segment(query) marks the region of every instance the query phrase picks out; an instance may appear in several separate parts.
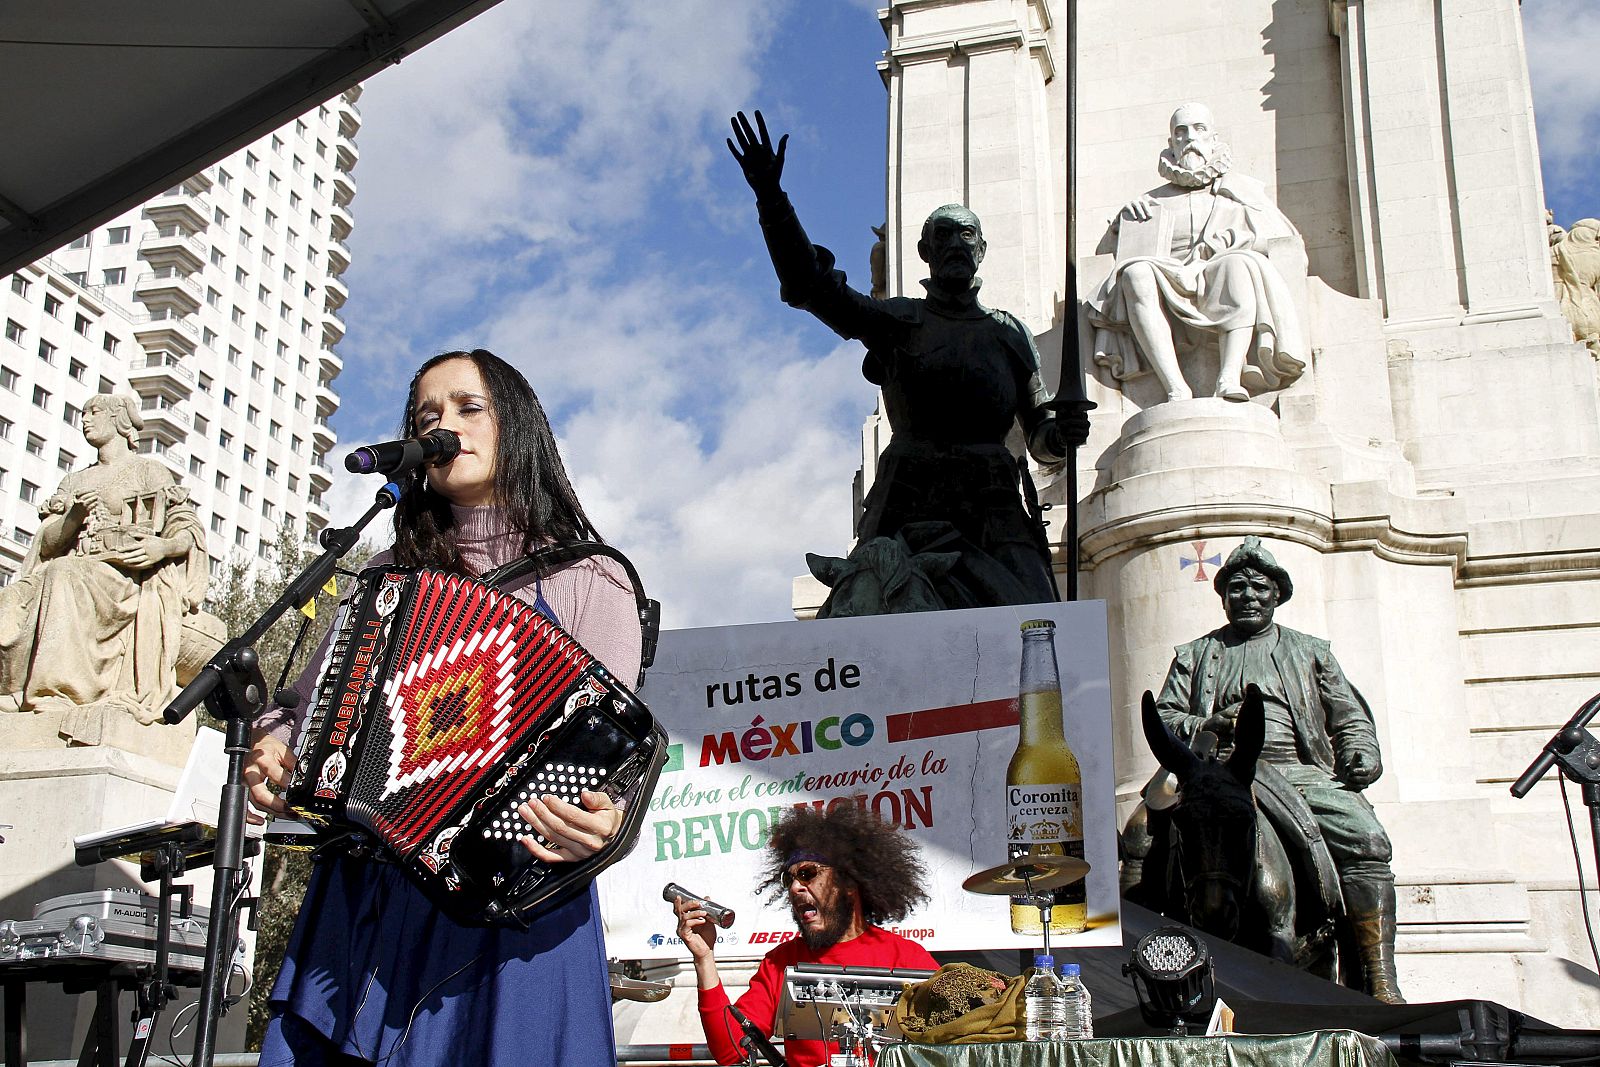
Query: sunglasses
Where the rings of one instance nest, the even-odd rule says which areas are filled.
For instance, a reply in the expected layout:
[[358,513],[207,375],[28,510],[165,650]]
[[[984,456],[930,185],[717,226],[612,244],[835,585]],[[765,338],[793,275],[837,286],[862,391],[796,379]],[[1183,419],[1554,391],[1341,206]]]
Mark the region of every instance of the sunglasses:
[[782,873],[781,883],[785,888],[794,883],[809,885],[823,870],[828,869],[828,865],[815,863],[805,863]]

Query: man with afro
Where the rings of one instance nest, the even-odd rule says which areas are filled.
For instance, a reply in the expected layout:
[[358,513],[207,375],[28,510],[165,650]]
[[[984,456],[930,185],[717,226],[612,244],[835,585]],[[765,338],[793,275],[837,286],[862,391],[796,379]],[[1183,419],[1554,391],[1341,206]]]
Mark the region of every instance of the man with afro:
[[[766,954],[737,1006],[763,1033],[772,1034],[786,969],[797,964],[829,964],[861,967],[935,970],[939,964],[919,944],[881,928],[878,923],[900,921],[928,897],[921,884],[927,874],[913,842],[877,816],[852,803],[838,803],[825,812],[810,806],[792,808],[776,822],[768,839],[764,875],[756,891],[766,891],[772,900],[787,899],[799,933]],[[699,906],[681,899],[675,903],[679,936],[694,957],[702,1022],[711,1051],[720,1064],[737,1064],[744,1059],[737,1043],[742,1031],[731,1015],[714,956],[716,929]],[[788,1041],[784,1053],[790,1067],[825,1065],[836,1047],[822,1041]]]

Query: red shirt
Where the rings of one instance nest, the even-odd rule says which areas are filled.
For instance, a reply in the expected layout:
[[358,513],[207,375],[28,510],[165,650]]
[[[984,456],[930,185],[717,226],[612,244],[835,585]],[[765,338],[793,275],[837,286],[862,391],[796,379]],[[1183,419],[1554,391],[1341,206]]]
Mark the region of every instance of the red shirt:
[[[817,963],[849,966],[935,970],[940,965],[918,943],[871,925],[859,936],[835,945],[820,954],[810,950],[798,936],[774,948],[762,959],[747,991],[737,1000],[737,1006],[767,1037],[773,1032],[776,1012],[782,995],[785,970],[792,965]],[[699,1010],[711,1053],[719,1064],[738,1064],[744,1059],[739,1043],[744,1034],[727,1008],[730,1002],[721,984],[714,988],[699,991]],[[837,1048],[835,1043],[799,1039],[786,1043],[782,1051],[790,1067],[820,1067]]]

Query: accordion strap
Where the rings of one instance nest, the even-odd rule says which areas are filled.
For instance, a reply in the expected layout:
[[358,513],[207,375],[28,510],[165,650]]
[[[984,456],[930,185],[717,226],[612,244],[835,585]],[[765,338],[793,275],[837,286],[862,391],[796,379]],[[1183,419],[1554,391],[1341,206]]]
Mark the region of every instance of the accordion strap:
[[484,573],[478,580],[489,586],[500,589],[513,582],[528,577],[543,578],[563,565],[597,555],[612,559],[623,566],[634,592],[641,629],[641,669],[635,687],[642,685],[645,671],[653,664],[658,642],[660,626],[660,606],[658,601],[647,598],[642,581],[635,567],[625,555],[608,545],[590,541],[580,541],[547,546]]

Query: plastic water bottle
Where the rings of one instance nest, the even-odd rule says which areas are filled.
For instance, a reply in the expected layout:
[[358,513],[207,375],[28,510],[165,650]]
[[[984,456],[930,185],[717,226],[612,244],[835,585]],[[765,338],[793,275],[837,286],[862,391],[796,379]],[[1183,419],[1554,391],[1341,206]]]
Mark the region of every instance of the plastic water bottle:
[[1063,1004],[1063,1022],[1060,1036],[1069,1039],[1093,1037],[1093,1023],[1090,993],[1082,980],[1079,965],[1068,963],[1061,965],[1061,997]]
[[1055,976],[1053,956],[1038,953],[1034,959],[1034,968],[1025,985],[1023,992],[1024,1036],[1027,1041],[1046,1041],[1055,1040],[1062,1036],[1063,1020],[1063,1003],[1060,980]]

